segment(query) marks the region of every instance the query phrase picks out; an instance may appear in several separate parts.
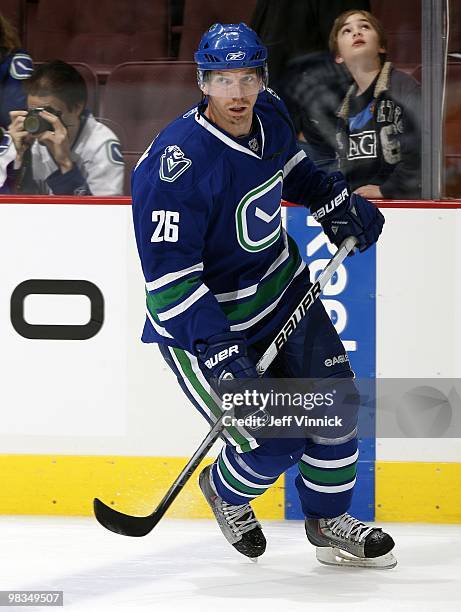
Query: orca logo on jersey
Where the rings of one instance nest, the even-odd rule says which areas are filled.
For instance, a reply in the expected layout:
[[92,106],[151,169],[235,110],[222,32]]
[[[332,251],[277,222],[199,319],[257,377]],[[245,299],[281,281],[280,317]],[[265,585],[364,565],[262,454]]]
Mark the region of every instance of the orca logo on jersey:
[[237,52],[231,52],[226,55],[226,61],[234,61],[243,60],[247,54],[243,51],[239,51]]
[[178,145],[171,145],[166,147],[164,152],[161,157],[159,173],[160,179],[167,182],[173,182],[192,165],[192,161],[186,157]]

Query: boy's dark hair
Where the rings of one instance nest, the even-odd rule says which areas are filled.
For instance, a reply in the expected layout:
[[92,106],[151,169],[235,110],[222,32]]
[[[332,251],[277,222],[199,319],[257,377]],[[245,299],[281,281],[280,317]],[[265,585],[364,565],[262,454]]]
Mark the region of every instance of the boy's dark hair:
[[87,100],[87,87],[83,78],[77,70],[71,65],[59,60],[56,60],[42,64],[36,67],[30,78],[24,81],[24,87],[27,94],[41,96],[53,95],[63,101],[69,110],[73,110],[78,104],[82,104],[85,108]]
[[[338,52],[338,46],[337,41],[339,33],[349,17],[354,14],[361,14],[370,24],[377,33],[380,47],[387,49],[387,38],[386,33],[380,21],[371,13],[365,10],[355,9],[351,9],[340,14],[335,20],[329,35],[329,48],[331,53],[336,56]],[[386,53],[380,53],[381,63],[383,64],[386,58]]]

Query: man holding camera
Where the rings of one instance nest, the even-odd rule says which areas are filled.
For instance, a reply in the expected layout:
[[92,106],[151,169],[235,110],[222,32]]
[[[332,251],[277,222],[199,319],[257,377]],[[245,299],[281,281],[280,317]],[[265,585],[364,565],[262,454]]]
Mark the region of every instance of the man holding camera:
[[86,84],[79,72],[72,66],[61,61],[54,61],[38,66],[26,84],[28,111],[18,110],[10,112],[12,122],[9,127],[10,149],[0,161],[0,166],[12,160],[11,146],[15,149],[14,162],[9,165],[7,179],[9,190],[16,193],[70,195],[95,195],[100,196],[121,195],[123,191],[124,164],[118,139],[110,129],[96,120],[90,112],[85,109],[87,96]]

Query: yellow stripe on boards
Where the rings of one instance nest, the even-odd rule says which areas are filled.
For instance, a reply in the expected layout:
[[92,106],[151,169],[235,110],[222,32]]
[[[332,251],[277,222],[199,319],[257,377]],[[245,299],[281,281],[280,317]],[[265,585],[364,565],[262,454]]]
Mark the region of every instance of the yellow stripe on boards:
[[[0,472],[2,476],[2,490],[0,496],[0,514],[59,515],[92,516],[93,497],[97,497],[124,513],[142,515],[150,513],[164,495],[189,458],[172,457],[94,456],[44,455],[0,455]],[[174,502],[166,516],[177,518],[211,518],[212,514],[198,486],[198,473],[211,459],[202,463]],[[270,489],[251,503],[259,519],[284,519],[284,480],[283,475]]]
[[376,521],[422,522],[439,523],[461,523],[461,463],[400,462],[378,461],[376,465]]

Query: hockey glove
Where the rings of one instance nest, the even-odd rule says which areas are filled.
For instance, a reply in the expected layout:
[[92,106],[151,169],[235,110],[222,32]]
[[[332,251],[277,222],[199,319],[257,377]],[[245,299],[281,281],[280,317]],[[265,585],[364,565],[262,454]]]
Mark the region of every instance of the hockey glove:
[[332,243],[339,247],[345,238],[351,236],[355,236],[358,240],[357,246],[360,252],[364,251],[374,244],[378,239],[385,221],[384,217],[376,206],[371,202],[357,194],[353,193],[350,197],[348,201],[346,210],[336,214],[333,218],[323,221],[322,226],[325,233]]
[[384,217],[374,204],[355,193],[351,194],[344,178],[339,171],[328,176],[325,182],[323,195],[310,208],[314,219],[321,223],[323,230],[331,242],[339,247],[346,237],[355,236],[358,240],[358,247],[361,252],[373,245],[377,240],[384,224]]
[[258,377],[254,363],[247,356],[246,340],[243,334],[236,332],[228,332],[212,336],[205,341],[196,343],[195,346],[198,359],[204,366],[203,370],[207,378],[214,387],[218,389],[221,382],[238,378],[252,378],[257,379]]

